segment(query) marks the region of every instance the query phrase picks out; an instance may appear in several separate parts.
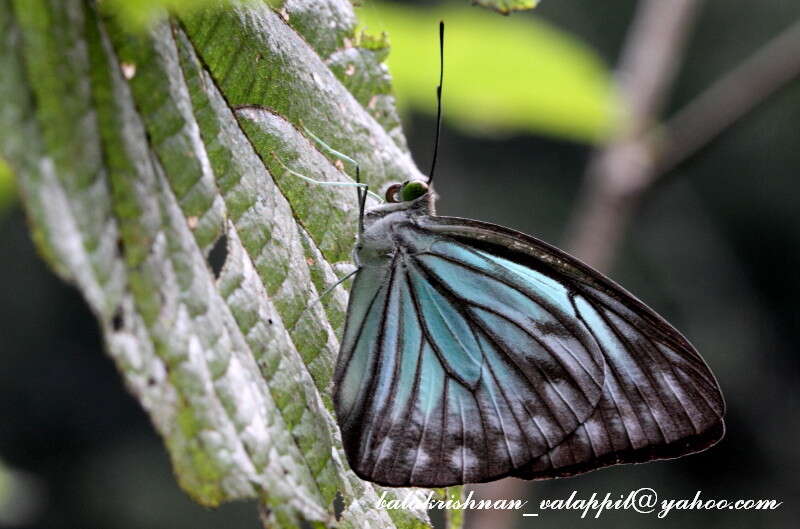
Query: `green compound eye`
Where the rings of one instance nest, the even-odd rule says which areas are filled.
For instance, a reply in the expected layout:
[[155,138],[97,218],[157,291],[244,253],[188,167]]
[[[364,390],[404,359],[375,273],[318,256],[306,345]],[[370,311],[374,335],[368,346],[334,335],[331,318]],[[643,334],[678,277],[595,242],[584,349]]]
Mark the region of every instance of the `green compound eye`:
[[427,184],[425,182],[414,180],[404,184],[400,191],[400,197],[402,201],[411,201],[416,199],[427,193],[429,189]]

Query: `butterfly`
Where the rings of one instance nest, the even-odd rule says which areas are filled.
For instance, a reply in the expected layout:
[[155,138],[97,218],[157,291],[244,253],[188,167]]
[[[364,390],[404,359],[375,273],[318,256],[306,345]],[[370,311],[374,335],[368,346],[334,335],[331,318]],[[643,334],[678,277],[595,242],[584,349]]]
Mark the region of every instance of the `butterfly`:
[[358,188],[360,212],[355,272],[334,380],[334,405],[348,462],[359,477],[386,486],[441,487],[494,480],[508,476],[529,479],[563,478],[611,465],[677,457],[709,448],[724,435],[724,401],[716,379],[693,346],[663,318],[611,280],[575,258],[538,239],[504,227],[469,219],[437,216],[432,181],[441,120],[441,77],[440,73],[437,138],[430,178],[392,185],[387,191],[385,204],[365,210],[366,188]]
[[676,457],[709,448],[723,436],[724,401],[715,377],[691,344],[661,317],[614,282],[569,255],[533,237],[489,223],[434,215],[435,194],[421,181],[412,181],[399,188],[399,200],[365,211],[364,230],[357,249],[359,266],[352,288],[335,376],[334,403],[348,462],[359,477],[386,486],[440,487],[499,479],[508,475],[533,480],[569,476],[610,465]]

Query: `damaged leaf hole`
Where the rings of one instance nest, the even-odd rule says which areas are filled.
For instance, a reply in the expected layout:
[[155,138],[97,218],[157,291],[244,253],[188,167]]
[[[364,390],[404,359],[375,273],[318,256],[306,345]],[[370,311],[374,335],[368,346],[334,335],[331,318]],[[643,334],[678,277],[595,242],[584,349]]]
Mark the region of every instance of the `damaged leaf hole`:
[[115,332],[121,331],[125,324],[123,310],[121,306],[118,306],[115,311],[112,317],[111,321],[112,327]]
[[340,491],[337,491],[335,496],[333,500],[333,507],[335,519],[338,521],[340,520],[345,507],[344,499]]
[[209,252],[207,258],[208,264],[215,278],[218,280],[228,256],[228,237],[224,234],[218,238]]

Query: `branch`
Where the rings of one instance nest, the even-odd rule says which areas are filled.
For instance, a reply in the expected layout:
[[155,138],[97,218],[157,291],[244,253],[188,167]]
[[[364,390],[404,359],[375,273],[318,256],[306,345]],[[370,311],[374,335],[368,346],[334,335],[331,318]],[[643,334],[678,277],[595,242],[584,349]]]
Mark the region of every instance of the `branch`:
[[[666,143],[661,149],[656,176],[664,174],[695,153],[772,94],[789,82],[800,75],[800,21],[797,21],[757,51],[736,68],[717,81],[678,112],[667,123],[661,141]],[[651,144],[659,142],[656,132],[647,137]]]
[[587,170],[585,188],[571,230],[568,247],[572,253],[601,270],[608,267],[636,199],[650,181],[654,170],[653,155],[650,144],[641,141],[642,134],[650,130],[660,111],[667,93],[673,81],[699,0],[676,0],[669,2],[658,0],[643,0],[640,4],[623,51],[618,71],[620,89],[628,114],[625,126],[608,146],[593,157]]
[[[607,269],[627,224],[630,214],[638,205],[641,195],[661,177],[711,142],[727,128],[792,80],[800,76],[800,20],[768,42],[737,67],[718,80],[678,112],[662,126],[652,125],[632,110],[634,124],[604,151],[596,155],[587,171],[585,195],[575,215],[569,247],[573,253],[599,269]],[[644,95],[633,99],[633,104],[644,101]],[[648,106],[638,105],[639,111]]]

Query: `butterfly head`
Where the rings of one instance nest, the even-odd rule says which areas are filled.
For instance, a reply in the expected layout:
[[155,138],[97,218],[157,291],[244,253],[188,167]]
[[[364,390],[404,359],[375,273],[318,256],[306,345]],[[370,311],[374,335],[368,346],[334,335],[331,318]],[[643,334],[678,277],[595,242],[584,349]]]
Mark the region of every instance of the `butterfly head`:
[[397,183],[392,185],[387,188],[385,196],[387,202],[392,203],[411,202],[423,196],[429,192],[430,188],[426,182],[419,180],[410,180],[401,184]]
[[369,241],[370,246],[380,246],[378,241],[391,242],[389,234],[392,225],[399,222],[405,222],[414,217],[435,214],[435,203],[437,196],[434,190],[425,182],[421,180],[409,180],[401,184],[393,184],[386,189],[386,202],[367,208],[363,218],[364,230],[361,235],[362,241]]

